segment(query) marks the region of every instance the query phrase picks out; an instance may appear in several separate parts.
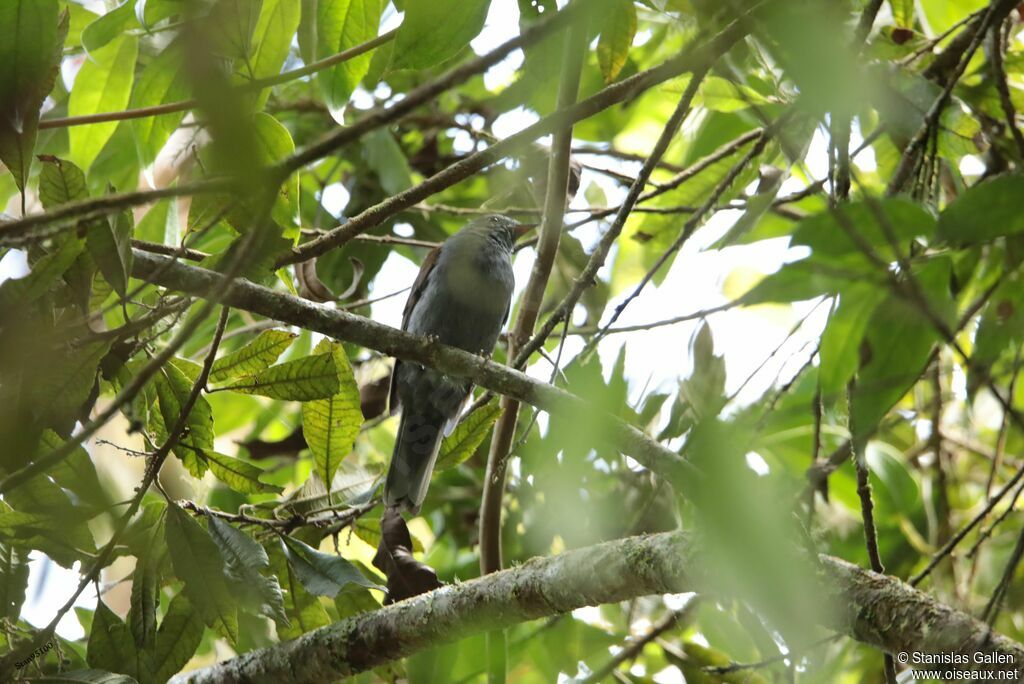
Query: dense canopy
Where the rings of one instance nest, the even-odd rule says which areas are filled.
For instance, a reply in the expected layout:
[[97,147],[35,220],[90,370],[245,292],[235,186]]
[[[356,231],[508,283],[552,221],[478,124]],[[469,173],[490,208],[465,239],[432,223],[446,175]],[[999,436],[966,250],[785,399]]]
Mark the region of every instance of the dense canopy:
[[[911,667],[951,680],[977,668],[1008,680],[1024,675],[1024,517],[1024,388],[1018,384],[1024,335],[1024,131],[1024,8],[1009,0],[518,0],[0,0],[0,484],[0,681],[97,682],[233,681],[620,682],[905,681]],[[516,288],[506,329],[490,359],[399,330],[406,294],[427,254],[474,217],[489,213],[538,226],[515,245]],[[383,508],[380,488],[399,424],[386,405],[393,358],[472,380],[477,389],[442,448],[422,512],[402,519]]]

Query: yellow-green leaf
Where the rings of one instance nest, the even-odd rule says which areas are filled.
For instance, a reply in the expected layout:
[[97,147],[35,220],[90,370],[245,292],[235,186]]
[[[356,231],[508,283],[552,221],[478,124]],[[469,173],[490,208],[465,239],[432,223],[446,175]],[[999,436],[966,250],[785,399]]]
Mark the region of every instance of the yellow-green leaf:
[[233,489],[241,493],[280,492],[282,488],[264,483],[259,480],[259,476],[264,472],[261,468],[242,460],[211,451],[204,451],[203,457],[216,477]]
[[254,339],[241,348],[218,359],[214,362],[209,380],[213,382],[222,382],[241,375],[252,374],[264,369],[274,362],[292,342],[297,335],[286,331],[278,330],[267,330],[262,332]]
[[[128,106],[133,80],[138,47],[137,37],[123,35],[91,54],[76,77],[73,89],[69,98],[68,111],[72,117],[124,110]],[[70,158],[86,172],[117,128],[117,121],[71,127],[69,131]]]
[[440,470],[457,466],[470,457],[487,436],[501,412],[500,406],[495,402],[491,402],[463,418],[451,434],[445,437],[441,445],[435,469]]
[[341,344],[325,341],[315,351],[329,350],[335,363],[339,387],[338,391],[330,397],[304,402],[302,406],[303,433],[315,459],[317,473],[323,482],[330,483],[341,461],[350,453],[363,422],[359,390],[352,369]]
[[621,71],[627,60],[629,51],[637,29],[637,16],[633,0],[612,0],[604,21],[597,47],[597,56],[602,75],[606,83],[612,83]]
[[245,377],[234,383],[220,389],[231,390],[251,394],[255,394],[275,399],[306,401],[331,397],[338,392],[340,385],[332,353],[325,353],[300,358],[270,367],[254,375]]

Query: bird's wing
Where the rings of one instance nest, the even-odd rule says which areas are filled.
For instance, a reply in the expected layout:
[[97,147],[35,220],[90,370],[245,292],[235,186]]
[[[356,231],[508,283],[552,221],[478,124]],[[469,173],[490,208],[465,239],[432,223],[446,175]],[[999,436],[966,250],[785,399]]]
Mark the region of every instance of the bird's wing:
[[[401,328],[407,330],[411,315],[436,265],[441,250],[440,246],[430,251],[422,263],[421,268],[410,290],[403,313]],[[389,392],[389,410],[393,415],[399,407],[399,402],[397,394],[397,384],[395,380],[400,363],[397,358],[393,368]]]

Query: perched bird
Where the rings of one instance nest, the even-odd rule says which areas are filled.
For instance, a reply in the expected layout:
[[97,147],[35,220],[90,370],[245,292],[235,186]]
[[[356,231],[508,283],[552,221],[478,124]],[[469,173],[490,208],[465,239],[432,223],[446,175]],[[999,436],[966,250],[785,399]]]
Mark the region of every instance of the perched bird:
[[[529,227],[503,216],[491,215],[473,220],[427,256],[413,285],[404,310],[402,328],[410,332],[435,338],[442,343],[484,355],[491,353],[508,315],[514,284],[511,258],[516,237]],[[390,403],[392,413],[401,407],[402,414],[383,494],[385,505],[417,513],[424,499],[443,437],[451,431],[471,390],[471,382],[410,362],[396,361],[391,380]]]

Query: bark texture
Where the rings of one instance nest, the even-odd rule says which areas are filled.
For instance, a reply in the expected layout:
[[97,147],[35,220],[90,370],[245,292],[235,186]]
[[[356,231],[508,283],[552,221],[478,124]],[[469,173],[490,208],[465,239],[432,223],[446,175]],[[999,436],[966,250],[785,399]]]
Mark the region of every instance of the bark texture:
[[[515,568],[491,574],[463,584],[446,586],[429,593],[313,631],[295,640],[246,654],[210,667],[181,674],[171,680],[174,684],[276,683],[291,684],[332,681],[473,634],[592,605],[615,602],[643,595],[701,590],[702,583],[696,557],[684,533],[665,533],[622,539],[572,551],[551,558],[535,559]],[[994,632],[970,616],[943,605],[897,579],[873,573],[834,557],[819,557],[822,591],[835,602],[828,627],[887,652],[964,653],[974,662],[976,652],[1011,658],[1011,665],[977,665],[978,669],[1005,670],[1024,666],[1024,646]]]

